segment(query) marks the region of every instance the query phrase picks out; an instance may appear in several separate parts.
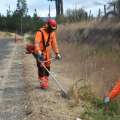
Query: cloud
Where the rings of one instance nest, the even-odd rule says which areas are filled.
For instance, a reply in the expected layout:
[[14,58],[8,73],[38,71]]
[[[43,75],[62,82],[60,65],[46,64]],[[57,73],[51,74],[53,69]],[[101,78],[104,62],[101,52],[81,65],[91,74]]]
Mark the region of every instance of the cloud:
[[15,10],[16,6],[16,0],[1,0],[0,3],[0,13],[5,15],[6,13],[6,11],[9,7],[10,5],[11,10]]
[[[98,5],[94,3],[96,2],[100,3],[99,2],[104,4],[105,3],[111,0],[99,0],[101,1],[95,0],[63,0],[64,2],[64,13],[65,11],[65,10],[70,8],[72,9],[77,8],[81,8],[81,7],[87,10],[88,12],[91,9],[93,12],[102,7],[101,5]],[[55,16],[56,12],[55,14],[55,2],[48,2],[48,0],[27,0],[29,10],[29,14],[33,15],[32,14],[34,13],[34,9],[36,8],[38,12],[39,15],[42,16],[46,16],[48,15],[49,7],[49,3],[51,6],[51,12],[52,16]],[[16,8],[16,6],[17,0],[0,0],[1,4],[0,5],[0,11],[2,14],[6,14],[6,10],[10,4],[12,10],[15,10]]]
[[49,2],[46,0],[39,0],[39,3],[38,0],[29,0],[28,9],[29,7],[29,13],[32,15],[33,14],[35,9],[37,9],[37,12],[39,16],[48,16],[49,8],[49,3],[51,6],[51,15],[54,16],[55,16],[56,12],[55,11],[55,3],[53,2]]

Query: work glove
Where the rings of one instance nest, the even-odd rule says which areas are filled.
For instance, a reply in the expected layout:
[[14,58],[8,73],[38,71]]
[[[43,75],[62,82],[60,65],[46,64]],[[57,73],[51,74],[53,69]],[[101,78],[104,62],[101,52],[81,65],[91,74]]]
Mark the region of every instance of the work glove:
[[40,61],[44,61],[44,55],[42,53],[38,53],[38,60]]
[[58,53],[57,53],[55,58],[59,60],[62,59],[61,55]]
[[110,101],[110,99],[107,95],[103,100],[104,105],[108,105]]

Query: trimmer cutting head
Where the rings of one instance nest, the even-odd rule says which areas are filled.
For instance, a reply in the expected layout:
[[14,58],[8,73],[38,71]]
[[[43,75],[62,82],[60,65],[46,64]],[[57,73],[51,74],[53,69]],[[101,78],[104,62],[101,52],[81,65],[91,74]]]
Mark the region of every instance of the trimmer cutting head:
[[60,92],[62,97],[66,99],[70,99],[70,97],[67,92],[61,90]]

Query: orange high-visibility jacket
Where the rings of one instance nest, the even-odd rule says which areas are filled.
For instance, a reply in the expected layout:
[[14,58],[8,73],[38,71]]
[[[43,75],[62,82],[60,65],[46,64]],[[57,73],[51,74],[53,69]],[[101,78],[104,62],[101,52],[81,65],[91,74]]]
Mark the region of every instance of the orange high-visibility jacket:
[[111,99],[115,98],[119,93],[120,95],[120,79],[109,93],[108,96],[109,98],[110,96],[110,100]]
[[[35,38],[35,51],[37,54],[40,50],[44,55],[45,60],[48,60],[49,62],[47,62],[47,66],[51,65],[50,64],[50,60],[51,51],[51,47],[55,53],[59,53],[58,46],[57,45],[56,36],[55,32],[51,32],[50,35],[49,44],[48,48],[47,46],[45,51],[44,49],[43,40],[42,34],[43,32],[45,44],[47,42],[49,35],[49,33],[44,29],[46,28],[41,28],[40,31],[37,32]],[[42,32],[42,33],[40,32],[41,30]]]

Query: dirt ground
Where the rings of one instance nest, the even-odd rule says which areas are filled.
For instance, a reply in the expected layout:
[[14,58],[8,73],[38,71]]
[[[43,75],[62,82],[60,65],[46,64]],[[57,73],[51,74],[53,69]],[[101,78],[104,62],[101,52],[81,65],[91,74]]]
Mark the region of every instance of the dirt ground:
[[[3,120],[61,120],[76,120],[77,118],[81,118],[81,114],[84,110],[86,106],[86,102],[80,100],[79,95],[83,92],[76,91],[77,86],[79,89],[81,84],[82,85],[81,81],[87,82],[91,83],[92,89],[96,92],[96,96],[103,96],[106,91],[113,87],[115,82],[119,79],[119,63],[117,55],[120,55],[115,52],[106,56],[106,53],[101,53],[99,54],[95,52],[91,52],[91,47],[85,46],[78,47],[78,46],[71,44],[62,43],[59,47],[63,57],[61,61],[54,61],[51,66],[51,71],[67,91],[71,90],[71,86],[76,83],[76,87],[74,90],[74,95],[73,93],[69,94],[72,98],[70,100],[66,99],[61,96],[60,91],[50,76],[49,87],[46,91],[39,88],[39,82],[38,78],[37,73],[36,61],[32,55],[25,54],[25,46],[20,43],[16,44],[9,40],[3,40],[3,44],[1,40],[1,48],[0,46],[1,51],[0,55],[1,59],[0,64],[1,69],[0,78],[0,119]],[[96,84],[100,85],[96,87]],[[67,54],[70,52],[72,54]]]
[[[23,44],[21,43],[14,43],[13,40],[11,41],[6,40],[5,42],[9,45],[5,47],[3,46],[7,44],[1,44],[1,51],[2,49],[1,58],[1,66],[0,87],[1,85],[0,94],[0,119],[3,120],[57,120],[55,119],[63,120],[76,120],[76,118],[80,118],[80,114],[83,110],[84,106],[84,103],[80,100],[79,104],[75,105],[75,101],[72,99],[69,100],[62,97],[61,96],[60,91],[56,85],[52,80],[52,78],[50,78],[49,82],[49,86],[48,90],[41,90],[39,87],[39,81],[37,75],[37,71],[36,62],[33,56],[25,54],[25,48]],[[69,73],[73,74],[69,68],[70,63],[68,65],[64,58],[63,60],[53,62],[52,67],[52,72],[60,82],[67,91],[68,91],[72,84],[75,79],[75,77],[71,75],[69,75]],[[2,60],[3,56],[6,57]],[[8,55],[4,54],[7,53]]]
[[[60,91],[56,85],[52,80],[52,78],[50,78],[49,83],[49,88],[46,90],[41,90],[39,87],[39,81],[37,77],[37,73],[36,62],[32,55],[25,55],[24,58],[24,75],[27,86],[28,84],[27,91],[29,100],[28,105],[28,109],[27,107],[28,113],[28,120],[67,120],[75,120],[80,117],[80,114],[82,110],[82,104],[79,105],[75,107],[72,106],[73,101],[71,100],[66,99],[62,97],[61,98]],[[52,70],[53,74],[56,74],[56,78],[60,81],[66,90],[69,88],[72,83],[71,81],[75,78],[70,78],[66,76],[68,75],[64,73],[64,63],[61,61],[57,61],[52,64]]]
[[[95,95],[101,99],[103,99],[104,95],[113,87],[115,83],[119,78],[119,62],[115,61],[117,60],[118,53],[114,52],[109,54],[104,51],[103,53],[99,52],[98,53],[90,46],[85,45],[81,46],[71,44],[63,43],[59,45],[63,58],[61,61],[56,61],[52,63],[52,72],[60,82],[67,91],[71,90],[71,85],[74,89],[74,93],[70,93],[70,94],[72,98],[69,100],[65,99],[61,97],[60,92],[58,88],[52,79],[51,77],[49,81],[49,86],[48,90],[43,90],[39,89],[39,81],[37,77],[37,71],[36,62],[32,55],[25,55],[24,58],[24,75],[27,86],[28,100],[29,101],[27,106],[28,116],[28,120],[35,120],[33,119],[40,120],[76,120],[76,118],[81,118],[81,113],[84,112],[87,103],[80,99],[80,95],[83,94],[82,98],[83,97],[85,98],[83,93],[79,91],[80,86],[86,83],[88,84],[90,88],[94,93]],[[76,88],[73,87],[74,84],[76,84]],[[88,89],[85,90],[88,91]]]

